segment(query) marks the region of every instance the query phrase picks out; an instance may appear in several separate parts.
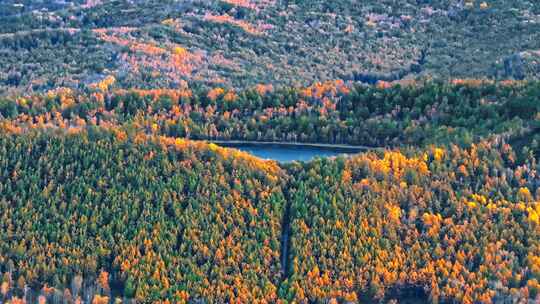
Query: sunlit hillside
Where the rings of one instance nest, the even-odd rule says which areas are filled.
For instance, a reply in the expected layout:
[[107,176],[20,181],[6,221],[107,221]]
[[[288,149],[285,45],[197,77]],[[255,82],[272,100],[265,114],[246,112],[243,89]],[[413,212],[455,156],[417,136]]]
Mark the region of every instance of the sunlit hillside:
[[325,1],[319,0],[0,0],[0,304],[236,303],[321,304],[384,303],[394,304],[497,303],[540,303],[540,2],[529,0],[402,0]]

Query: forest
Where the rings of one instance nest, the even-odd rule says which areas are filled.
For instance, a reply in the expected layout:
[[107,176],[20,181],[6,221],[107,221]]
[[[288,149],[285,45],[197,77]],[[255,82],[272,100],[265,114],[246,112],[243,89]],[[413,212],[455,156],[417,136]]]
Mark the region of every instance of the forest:
[[62,86],[76,89],[110,76],[115,77],[122,88],[166,88],[173,89],[200,85],[210,88],[218,86],[243,89],[259,84],[271,83],[278,87],[301,86],[338,79],[375,83],[379,80],[387,81],[424,78],[474,78],[536,80],[540,74],[540,2],[533,0],[474,0],[458,1],[436,0],[364,0],[360,6],[356,0],[208,0],[65,0],[61,1],[3,0],[0,4],[0,94],[42,92]]
[[[465,80],[369,86],[350,85],[337,80],[304,88],[275,89],[265,85],[242,91],[221,89],[135,90],[116,89],[112,78],[84,91],[61,89],[41,94],[3,98],[0,102],[0,208],[2,231],[0,246],[1,299],[8,302],[71,303],[147,302],[162,303],[369,303],[383,301],[407,303],[407,299],[432,303],[499,303],[503,301],[537,301],[540,297],[540,178],[538,174],[539,82],[497,82]],[[364,143],[385,148],[351,156],[283,164],[203,141],[217,138],[343,143]]]
[[467,145],[484,138],[502,137],[515,144],[519,156],[533,152],[538,156],[540,151],[539,123],[540,99],[540,81],[510,81],[500,82],[473,80],[431,81],[394,84],[379,82],[376,86],[351,84],[340,80],[314,84],[308,87],[276,88],[271,85],[260,85],[243,90],[217,88],[169,89],[115,89],[115,78],[110,77],[83,91],[61,88],[44,93],[25,96],[0,98],[0,114],[11,127],[23,129],[49,127],[76,129],[86,125],[103,126],[129,125],[130,129],[160,135],[193,139],[230,139],[243,140],[361,144],[376,147],[425,146],[429,144],[448,144]]
[[[0,0],[0,304],[276,303],[281,304],[425,303],[450,304],[540,303],[540,0],[333,0]],[[330,154],[307,161],[277,161],[225,146],[233,142],[262,145],[356,148],[355,154]]]

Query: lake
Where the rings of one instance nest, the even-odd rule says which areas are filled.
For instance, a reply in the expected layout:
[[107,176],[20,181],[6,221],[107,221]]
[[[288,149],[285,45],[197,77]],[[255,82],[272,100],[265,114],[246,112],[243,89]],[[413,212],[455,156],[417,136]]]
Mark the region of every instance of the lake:
[[333,157],[341,155],[349,155],[359,153],[368,149],[368,148],[359,146],[337,145],[313,144],[289,143],[263,142],[251,142],[229,141],[213,141],[214,143],[223,147],[229,147],[241,150],[263,159],[268,159],[275,160],[282,163],[286,163],[294,161],[309,161],[319,157]]

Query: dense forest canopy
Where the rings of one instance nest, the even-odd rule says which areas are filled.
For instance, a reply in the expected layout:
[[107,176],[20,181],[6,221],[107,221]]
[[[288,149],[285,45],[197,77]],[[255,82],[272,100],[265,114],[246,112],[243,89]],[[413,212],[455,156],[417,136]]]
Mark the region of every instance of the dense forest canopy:
[[[175,301],[200,298],[213,301],[242,297],[243,301],[256,298],[276,298],[276,287],[281,277],[279,257],[281,226],[280,218],[285,199],[280,186],[282,171],[274,164],[267,164],[250,156],[201,144],[157,138],[139,143],[119,140],[114,133],[94,130],[84,134],[58,135],[47,132],[20,136],[2,135],[2,181],[1,192],[2,235],[0,259],[5,281],[17,287],[15,294],[21,296],[24,284],[39,290],[45,283],[52,287],[65,287],[73,300],[78,296],[89,302],[95,293],[108,296],[117,289],[126,297],[148,301],[168,298]],[[52,289],[50,297],[65,289]],[[232,288],[240,288],[242,294],[231,293]]]
[[[531,0],[431,0],[334,0],[76,0],[72,1],[5,0],[0,3],[0,303],[95,303],[327,303],[540,303],[540,2]],[[309,162],[280,163],[214,144],[231,141],[364,146],[366,151],[353,155],[314,159]]]
[[6,0],[0,4],[0,93],[43,91],[61,86],[79,88],[113,75],[123,88],[176,88],[196,84],[209,87],[222,86],[242,89],[262,83],[271,83],[277,86],[306,86],[318,81],[340,79],[374,83],[378,80],[390,81],[402,79],[443,78],[537,79],[540,71],[540,4],[534,0],[446,1],[393,1],[365,0],[360,4],[352,0],[327,1],[323,0],[151,0],[20,1]]
[[[433,302],[496,302],[511,299],[537,299],[540,293],[540,220],[540,178],[538,174],[539,83],[467,81],[413,83],[406,85],[353,86],[341,81],[321,83],[305,88],[276,89],[265,85],[242,91],[227,89],[130,90],[116,89],[112,78],[84,91],[61,89],[42,94],[5,98],[0,103],[1,176],[0,201],[3,234],[0,249],[0,265],[5,299],[76,299],[106,302],[115,298],[127,301],[212,302],[349,302],[415,298]],[[197,141],[214,138],[368,144],[388,148],[351,157],[285,165],[259,159],[239,151]]]
[[484,138],[499,137],[516,144],[518,154],[539,153],[540,82],[503,82],[455,80],[450,83],[433,81],[403,84],[380,83],[376,86],[355,85],[341,81],[318,83],[308,87],[274,89],[271,85],[259,85],[246,90],[225,89],[218,87],[211,89],[114,89],[115,78],[108,78],[83,92],[62,88],[42,94],[5,98],[0,98],[0,114],[11,127],[24,129],[48,126],[77,129],[84,125],[116,126],[129,125],[135,130],[167,136],[197,139],[226,139],[268,141],[283,141],[356,144],[376,147],[425,146],[429,144],[450,144],[467,145]]
[[[348,159],[320,160],[305,164],[297,163],[281,168],[275,162],[259,160],[245,153],[192,141],[145,134],[122,135],[119,130],[86,127],[76,133],[57,130],[5,133],[1,138],[2,181],[0,203],[3,235],[0,250],[0,269],[4,273],[5,297],[29,297],[27,287],[48,299],[63,298],[121,297],[146,301],[168,300],[174,302],[202,299],[209,302],[296,301],[357,300],[361,298],[387,299],[411,291],[432,301],[495,302],[505,299],[535,299],[539,294],[540,258],[540,199],[538,166],[534,157],[517,166],[515,153],[508,144],[482,141],[463,149],[454,145],[442,148],[413,149],[403,155],[400,151],[368,152]],[[284,232],[289,240],[290,251],[283,258],[281,249]]]

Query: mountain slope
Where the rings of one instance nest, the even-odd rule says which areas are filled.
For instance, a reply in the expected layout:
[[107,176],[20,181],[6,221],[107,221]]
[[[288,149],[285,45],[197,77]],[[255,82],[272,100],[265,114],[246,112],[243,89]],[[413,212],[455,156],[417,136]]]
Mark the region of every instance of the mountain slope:
[[[315,82],[338,79],[370,82],[424,77],[445,78],[538,78],[540,8],[538,2],[525,0],[513,1],[464,2],[458,1],[363,1],[361,6],[354,1],[231,1],[187,1],[95,1],[52,6],[45,10],[34,2],[15,14],[0,17],[3,30],[0,57],[0,89],[4,92],[27,90],[44,90],[60,86],[76,87],[94,82],[112,75],[125,87],[181,87],[191,84],[245,88],[259,83],[291,86],[311,84]],[[13,3],[5,2],[4,7],[12,7]]]
[[277,298],[277,288],[281,278],[280,255],[281,217],[284,199],[280,185],[283,176],[275,164],[258,160],[246,154],[203,144],[164,138],[147,138],[142,135],[128,140],[120,130],[105,131],[91,131],[68,135],[53,131],[21,135],[0,134],[0,164],[0,225],[3,232],[0,243],[0,271],[5,274],[2,281],[15,288],[7,297],[22,296],[25,285],[36,291],[26,296],[36,297],[43,284],[54,287],[44,294],[50,298],[70,287],[69,298],[80,297],[89,304],[94,294],[114,295],[151,301],[163,300],[180,301],[202,299],[212,302],[263,299],[270,301]]

